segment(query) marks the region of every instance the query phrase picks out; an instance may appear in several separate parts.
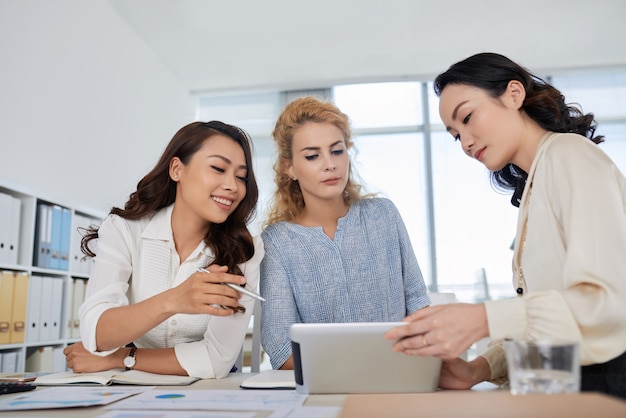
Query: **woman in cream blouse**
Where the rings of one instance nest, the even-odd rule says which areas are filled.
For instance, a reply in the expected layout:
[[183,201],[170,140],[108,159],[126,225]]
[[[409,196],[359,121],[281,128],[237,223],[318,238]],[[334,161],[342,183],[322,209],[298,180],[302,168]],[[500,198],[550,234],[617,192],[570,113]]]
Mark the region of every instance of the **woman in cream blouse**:
[[626,178],[598,145],[604,138],[595,134],[594,117],[566,104],[560,91],[502,55],[482,52],[453,65],[435,79],[435,91],[440,97],[440,115],[447,128],[469,157],[476,159],[492,171],[492,184],[513,191],[512,203],[520,208],[513,260],[513,285],[519,297],[476,304],[445,305],[422,309],[407,317],[410,325],[389,331],[388,339],[406,338],[395,343],[394,350],[416,355],[433,355],[445,359],[439,386],[447,388],[468,388],[478,382],[506,377],[506,363],[501,345],[495,345],[483,355],[468,363],[456,358],[471,344],[484,337],[538,340],[544,338],[576,340],[580,343],[582,368],[581,389],[605,392],[626,398]]

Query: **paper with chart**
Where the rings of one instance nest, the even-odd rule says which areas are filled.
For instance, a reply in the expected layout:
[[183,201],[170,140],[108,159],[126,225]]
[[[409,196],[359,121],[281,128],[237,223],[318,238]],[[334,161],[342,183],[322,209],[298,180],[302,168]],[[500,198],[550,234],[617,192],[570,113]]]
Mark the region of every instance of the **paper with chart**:
[[244,411],[248,410],[257,411],[263,410],[272,411],[282,408],[293,408],[302,406],[308,395],[299,394],[292,390],[288,391],[276,390],[187,390],[163,390],[153,389],[107,407],[107,409],[126,410],[201,410]]
[[173,411],[137,410],[130,411],[128,410],[113,410],[97,416],[100,418],[253,418],[256,416],[256,412],[244,412],[222,411]]
[[340,418],[342,408],[339,406],[301,406],[299,407],[282,409],[278,409],[272,412],[272,413],[268,418]]
[[15,396],[4,397],[0,398],[0,411],[6,411],[63,408],[92,406],[99,405],[105,405],[144,391],[146,387],[51,387],[44,389],[38,389]]

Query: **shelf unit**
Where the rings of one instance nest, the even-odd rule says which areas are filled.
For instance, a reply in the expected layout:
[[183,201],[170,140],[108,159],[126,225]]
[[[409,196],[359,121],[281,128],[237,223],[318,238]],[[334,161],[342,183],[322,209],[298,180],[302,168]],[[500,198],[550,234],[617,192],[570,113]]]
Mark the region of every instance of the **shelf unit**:
[[[99,225],[106,214],[101,211],[68,204],[59,200],[0,179],[0,192],[20,201],[17,255],[17,262],[0,258],[0,277],[6,280],[4,272],[28,279],[28,296],[26,300],[25,331],[9,342],[4,344],[5,338],[0,345],[0,372],[47,371],[60,371],[66,369],[62,348],[79,340],[78,327],[76,315],[77,305],[83,300],[81,292],[89,276],[92,260],[84,259],[80,250],[80,241],[79,228],[92,224]],[[41,204],[64,209],[69,213],[69,226],[67,249],[64,263],[58,268],[41,267],[37,265],[38,259],[40,216],[39,208]],[[41,318],[42,324],[48,317],[40,312],[51,306],[56,316],[60,309],[60,321],[55,321],[55,331],[51,333],[43,333],[43,339],[30,327]],[[49,279],[48,283],[56,283],[55,292],[44,286],[40,304],[29,304],[36,292],[37,282],[34,277]],[[0,223],[0,228],[7,229],[7,219],[11,219],[11,214],[6,210],[6,206],[0,206],[0,222],[4,220],[4,226]],[[5,313],[7,310],[7,300],[16,301],[11,299],[6,286],[0,288],[5,290],[4,296],[0,295]],[[38,353],[46,353],[46,363],[39,363]],[[14,228],[15,221],[8,228]],[[55,359],[49,362],[51,356]]]

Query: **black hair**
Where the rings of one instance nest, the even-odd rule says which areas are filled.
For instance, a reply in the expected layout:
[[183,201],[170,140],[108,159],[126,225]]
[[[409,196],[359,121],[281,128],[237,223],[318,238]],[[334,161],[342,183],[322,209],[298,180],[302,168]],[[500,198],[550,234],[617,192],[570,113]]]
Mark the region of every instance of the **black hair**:
[[[505,92],[510,81],[515,80],[523,84],[526,91],[526,96],[522,108],[531,119],[548,131],[566,133],[577,133],[586,137],[597,144],[604,141],[603,135],[595,135],[596,125],[593,113],[584,114],[578,106],[566,103],[563,95],[559,90],[503,55],[492,53],[479,53],[454,64],[437,76],[434,82],[435,93],[440,96],[445,87],[451,84],[469,85],[483,89],[493,98],[498,98]],[[514,164],[507,164],[504,168],[491,173],[491,183],[495,188],[503,190],[514,190],[511,203],[518,208],[528,174]]]

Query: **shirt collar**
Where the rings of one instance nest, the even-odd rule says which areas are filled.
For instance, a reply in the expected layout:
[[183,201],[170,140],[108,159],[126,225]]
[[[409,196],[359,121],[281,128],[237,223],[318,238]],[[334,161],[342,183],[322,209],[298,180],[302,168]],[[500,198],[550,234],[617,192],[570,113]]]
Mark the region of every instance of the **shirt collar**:
[[154,239],[164,241],[169,241],[173,242],[173,236],[171,226],[171,218],[174,204],[161,209],[152,216],[142,234],[142,238],[147,239]]
[[[171,226],[171,220],[174,204],[168,206],[157,211],[149,221],[147,226],[142,233],[142,239],[152,239],[170,243],[171,247],[174,248],[173,232]],[[196,257],[204,255],[212,259],[213,253],[205,243],[201,242],[191,257]]]

